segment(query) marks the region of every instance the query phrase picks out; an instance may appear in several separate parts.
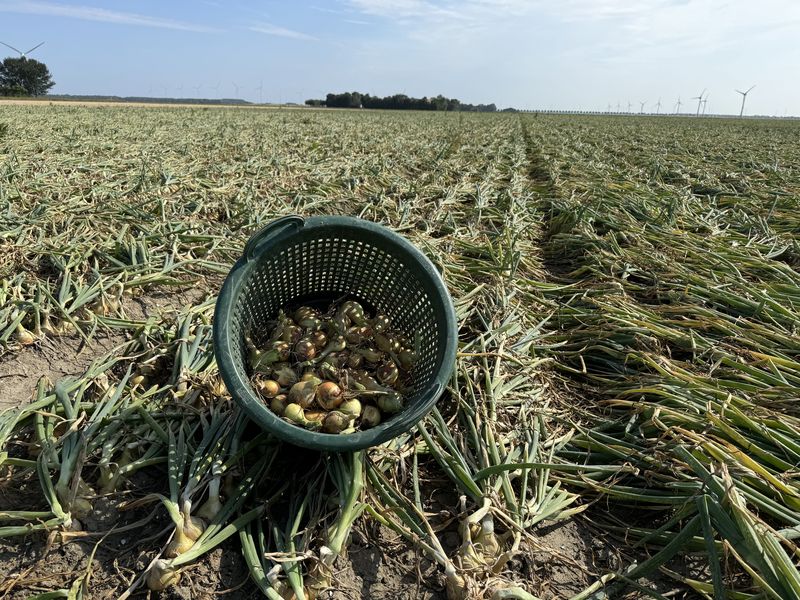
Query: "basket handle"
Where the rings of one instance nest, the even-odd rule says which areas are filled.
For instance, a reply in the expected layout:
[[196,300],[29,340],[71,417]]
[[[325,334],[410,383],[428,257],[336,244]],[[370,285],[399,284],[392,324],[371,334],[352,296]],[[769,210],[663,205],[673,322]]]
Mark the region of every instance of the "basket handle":
[[252,260],[263,241],[280,233],[291,228],[299,229],[304,223],[304,219],[296,215],[291,215],[276,219],[256,233],[246,243],[244,251],[247,262]]

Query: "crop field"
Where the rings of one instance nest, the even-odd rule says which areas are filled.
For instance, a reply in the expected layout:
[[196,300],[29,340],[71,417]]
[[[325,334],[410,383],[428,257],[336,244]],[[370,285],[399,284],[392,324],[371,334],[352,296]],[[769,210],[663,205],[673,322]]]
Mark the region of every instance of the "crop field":
[[[798,121],[262,109],[53,105],[0,105],[0,598],[241,598],[610,599],[625,598],[800,599],[800,125]],[[454,376],[436,408],[411,431],[381,446],[345,456],[297,450],[268,437],[238,412],[218,374],[211,341],[214,305],[223,280],[250,235],[280,215],[354,215],[389,226],[420,248],[441,271],[455,303],[460,344]]]

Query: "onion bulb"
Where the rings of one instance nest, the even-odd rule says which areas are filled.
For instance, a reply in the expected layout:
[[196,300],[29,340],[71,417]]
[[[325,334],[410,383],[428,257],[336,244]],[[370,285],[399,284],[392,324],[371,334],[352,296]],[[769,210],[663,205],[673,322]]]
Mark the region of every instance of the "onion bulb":
[[149,570],[146,577],[146,582],[149,589],[153,591],[162,591],[171,586],[177,584],[180,579],[180,572],[173,568],[168,561],[161,559],[157,559],[153,564]]
[[347,361],[346,366],[352,368],[357,368],[361,366],[364,360],[364,356],[357,352],[349,354]]
[[327,344],[328,339],[327,335],[324,331],[318,330],[312,333],[309,338],[312,342],[317,350],[323,350]]
[[338,407],[343,402],[343,396],[341,388],[336,383],[329,381],[325,381],[316,387],[316,399],[318,404],[325,410],[331,410]]
[[281,338],[281,340],[291,345],[295,345],[301,338],[303,333],[302,328],[295,325],[291,325],[284,327]]
[[273,376],[280,386],[286,388],[290,387],[296,383],[298,378],[294,370],[287,365],[274,370],[273,371]]
[[390,328],[391,324],[391,320],[387,315],[383,314],[378,314],[372,321],[372,327],[375,333],[382,333],[386,331]]
[[302,407],[295,403],[291,403],[286,406],[283,415],[283,417],[292,422],[299,425],[306,425],[307,421]]
[[340,404],[337,410],[352,418],[356,418],[360,416],[362,411],[362,405],[360,401],[356,398],[352,398],[347,400]]
[[31,345],[36,342],[36,337],[20,323],[17,326],[15,337],[17,342],[23,346],[27,346]]
[[347,429],[350,424],[350,417],[338,411],[331,411],[326,415],[322,424],[322,429],[327,433],[334,433],[338,434]]
[[271,400],[270,404],[270,408],[273,412],[279,416],[283,416],[285,410],[288,403],[288,399],[285,394],[281,394],[276,396]]
[[363,409],[361,417],[361,427],[364,429],[368,429],[377,426],[381,421],[381,415],[379,409],[371,405],[365,405]]
[[271,380],[264,380],[258,382],[258,389],[262,396],[268,399],[274,398],[276,396],[280,393],[280,385],[277,381]]
[[397,380],[399,373],[397,366],[392,360],[387,360],[376,369],[376,374],[379,381],[385,385],[393,385]]
[[310,339],[302,339],[294,346],[294,351],[295,355],[299,361],[304,362],[311,360],[316,356],[316,347]]
[[302,408],[306,408],[311,405],[314,400],[316,390],[321,381],[317,378],[313,376],[310,379],[294,384],[289,391],[288,398],[291,403],[297,404]]
[[317,317],[318,313],[314,308],[306,306],[302,306],[296,310],[293,315],[295,322],[299,323],[301,321],[308,318],[313,317]]
[[417,360],[416,354],[412,350],[404,349],[399,353],[398,358],[401,366],[406,372],[412,369]]
[[375,342],[379,350],[386,353],[393,352],[399,352],[400,348],[400,345],[398,341],[392,338],[382,334],[376,334],[374,337]]
[[388,414],[394,414],[401,411],[403,408],[403,397],[397,392],[379,396],[377,403],[381,411]]

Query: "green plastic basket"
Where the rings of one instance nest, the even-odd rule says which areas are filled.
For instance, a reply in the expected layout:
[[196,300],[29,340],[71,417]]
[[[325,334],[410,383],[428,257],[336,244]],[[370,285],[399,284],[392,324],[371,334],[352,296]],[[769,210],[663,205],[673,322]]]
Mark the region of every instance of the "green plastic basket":
[[[410,429],[433,407],[451,377],[457,348],[457,327],[452,300],[437,270],[423,254],[403,237],[378,224],[350,217],[310,217],[289,216],[276,220],[254,235],[247,243],[243,254],[227,276],[216,305],[213,330],[215,354],[222,378],[233,398],[257,424],[277,437],[295,445],[326,451],[352,451],[380,444]],[[307,430],[284,421],[266,407],[251,387],[246,369],[245,331],[264,327],[283,308],[316,303],[323,306],[343,297],[359,300],[368,309],[385,313],[392,319],[394,326],[413,339],[417,335],[421,342],[405,409],[372,429],[347,435],[326,434]]]

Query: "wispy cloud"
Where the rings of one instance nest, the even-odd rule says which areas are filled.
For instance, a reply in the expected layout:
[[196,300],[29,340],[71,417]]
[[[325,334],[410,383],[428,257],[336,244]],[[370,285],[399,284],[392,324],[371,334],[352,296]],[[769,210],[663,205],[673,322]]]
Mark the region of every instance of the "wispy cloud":
[[0,12],[27,14],[72,18],[84,20],[136,26],[198,32],[206,33],[219,31],[218,29],[186,22],[147,16],[135,13],[116,11],[95,7],[75,5],[67,5],[48,2],[27,1],[0,2]]
[[370,25],[373,24],[367,21],[352,19],[344,19],[344,22],[360,25]]
[[268,23],[262,23],[248,27],[252,31],[269,35],[307,41],[318,41],[318,38],[308,34]]

